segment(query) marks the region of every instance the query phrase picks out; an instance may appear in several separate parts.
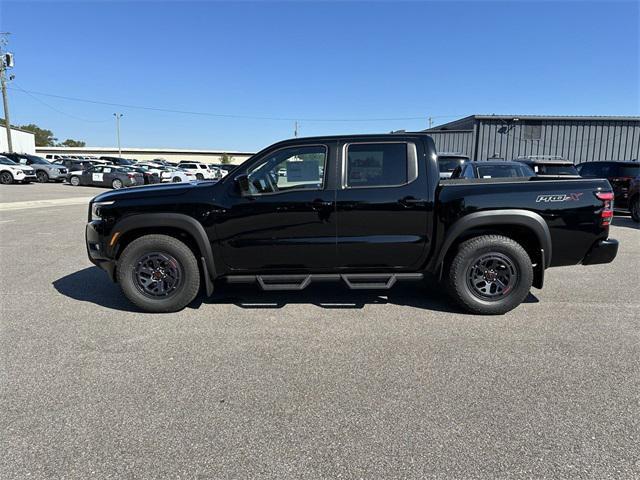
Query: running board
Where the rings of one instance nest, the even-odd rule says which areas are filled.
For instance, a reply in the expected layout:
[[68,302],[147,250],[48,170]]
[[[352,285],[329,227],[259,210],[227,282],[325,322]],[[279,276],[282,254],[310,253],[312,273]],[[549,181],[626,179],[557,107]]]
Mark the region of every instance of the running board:
[[327,274],[275,275],[234,275],[226,277],[227,283],[258,283],[261,289],[266,291],[303,290],[312,282],[333,281],[343,280],[348,287],[353,290],[366,289],[389,289],[399,280],[403,281],[410,280],[415,281],[423,279],[423,273],[362,273],[360,274]]

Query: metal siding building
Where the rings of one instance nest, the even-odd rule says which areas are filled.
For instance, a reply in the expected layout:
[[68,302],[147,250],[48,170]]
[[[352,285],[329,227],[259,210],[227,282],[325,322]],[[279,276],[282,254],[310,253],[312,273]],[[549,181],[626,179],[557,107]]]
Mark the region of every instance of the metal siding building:
[[614,160],[640,160],[640,117],[592,117],[509,115],[474,115],[427,130],[433,137],[439,151],[453,151],[466,154],[475,160],[502,159],[509,160],[528,155],[553,155],[579,163],[585,161]]

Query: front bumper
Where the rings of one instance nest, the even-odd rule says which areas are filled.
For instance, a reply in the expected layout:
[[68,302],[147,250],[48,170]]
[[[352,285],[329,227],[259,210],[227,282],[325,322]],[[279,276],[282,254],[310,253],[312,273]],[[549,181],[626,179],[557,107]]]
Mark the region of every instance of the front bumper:
[[46,172],[50,180],[55,181],[61,181],[66,179],[67,178],[67,174],[66,172],[64,173],[56,171],[50,171],[42,170]]
[[619,243],[614,239],[608,239],[604,240],[601,240],[595,243],[585,257],[582,262],[583,265],[589,265],[609,263],[613,261],[617,255]]
[[87,253],[90,261],[103,270],[108,274],[111,280],[115,282],[115,260],[109,257],[108,246],[106,239],[107,238],[100,234],[101,225],[97,222],[90,222],[86,224],[85,234]]

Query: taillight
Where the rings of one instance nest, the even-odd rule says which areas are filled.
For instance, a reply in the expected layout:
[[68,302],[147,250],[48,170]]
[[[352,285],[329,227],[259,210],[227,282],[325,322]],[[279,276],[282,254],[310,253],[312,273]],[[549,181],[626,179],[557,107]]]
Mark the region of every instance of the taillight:
[[611,192],[595,192],[596,197],[603,202],[603,208],[600,215],[601,221],[601,226],[608,226],[611,224],[613,217],[613,206],[614,194]]
[[132,179],[136,177],[135,174],[133,174],[129,173],[128,176],[128,178]]

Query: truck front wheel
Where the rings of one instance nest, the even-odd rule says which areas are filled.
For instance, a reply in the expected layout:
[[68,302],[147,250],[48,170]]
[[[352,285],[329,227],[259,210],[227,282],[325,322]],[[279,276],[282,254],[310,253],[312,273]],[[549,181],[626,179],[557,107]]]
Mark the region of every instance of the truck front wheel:
[[529,293],[533,280],[533,269],[530,257],[520,244],[508,237],[497,235],[486,235],[472,238],[461,243],[456,254],[450,264],[447,274],[447,278],[450,295],[462,307],[469,312],[479,314],[503,314],[513,309],[525,300]]
[[182,242],[173,237],[165,235],[154,234],[142,236],[131,242],[125,249],[118,262],[117,269],[117,277],[125,296],[133,303],[144,311],[156,313],[174,312],[182,309],[194,300],[200,288],[200,276],[197,260],[190,248]]

